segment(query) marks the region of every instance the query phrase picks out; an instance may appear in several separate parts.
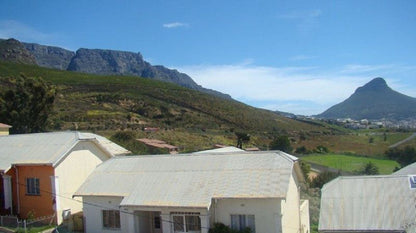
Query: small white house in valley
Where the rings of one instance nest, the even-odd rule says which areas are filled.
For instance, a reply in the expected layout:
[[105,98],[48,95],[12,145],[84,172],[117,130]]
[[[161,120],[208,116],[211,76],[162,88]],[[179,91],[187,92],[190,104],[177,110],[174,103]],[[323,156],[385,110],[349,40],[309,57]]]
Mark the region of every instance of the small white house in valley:
[[229,152],[215,152],[171,155],[141,156],[130,156],[113,158],[99,165],[74,195],[82,197],[84,205],[85,231],[89,233],[100,232],[178,233],[183,232],[206,233],[216,223],[222,223],[234,229],[249,227],[256,233],[309,233],[309,210],[308,201],[300,199],[299,184],[304,180],[296,158],[280,151],[254,152],[237,151]]

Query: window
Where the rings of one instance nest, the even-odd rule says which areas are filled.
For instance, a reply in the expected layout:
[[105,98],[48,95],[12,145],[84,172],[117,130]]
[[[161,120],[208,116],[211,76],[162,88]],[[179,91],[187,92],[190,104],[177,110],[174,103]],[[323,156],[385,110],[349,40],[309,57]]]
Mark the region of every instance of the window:
[[27,178],[26,181],[26,194],[29,195],[40,195],[39,180],[38,178]]
[[161,229],[161,217],[159,216],[154,216],[154,229]]
[[120,228],[120,212],[117,210],[104,210],[102,211],[103,223],[103,227],[106,228]]
[[253,233],[255,233],[255,219],[254,215],[231,215],[231,228],[235,230],[243,230],[248,227],[249,228],[250,228]]
[[174,227],[174,233],[191,232],[200,232],[201,230],[201,223],[199,215],[199,213],[174,213],[172,219],[173,217]]

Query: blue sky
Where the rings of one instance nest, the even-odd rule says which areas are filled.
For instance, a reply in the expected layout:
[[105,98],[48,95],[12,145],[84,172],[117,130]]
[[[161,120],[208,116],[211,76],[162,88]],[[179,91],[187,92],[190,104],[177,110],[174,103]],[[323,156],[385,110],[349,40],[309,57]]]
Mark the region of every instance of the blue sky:
[[260,0],[216,1],[180,0],[126,1],[92,0],[86,1],[36,0],[0,0],[0,38],[12,37],[23,41],[58,46],[73,50],[80,48],[99,48],[140,52],[151,64],[160,64],[187,73],[197,82],[205,87],[214,89],[230,94],[233,98],[257,107],[308,115],[320,113],[329,107],[349,97],[355,89],[376,77],[383,77],[392,88],[416,98],[416,1],[351,0],[345,1],[294,1]]

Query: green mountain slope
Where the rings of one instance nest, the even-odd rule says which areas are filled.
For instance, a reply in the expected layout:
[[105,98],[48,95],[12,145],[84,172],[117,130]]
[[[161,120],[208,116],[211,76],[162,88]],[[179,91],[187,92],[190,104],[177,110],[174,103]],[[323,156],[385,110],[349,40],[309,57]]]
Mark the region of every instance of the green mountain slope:
[[376,78],[363,86],[358,88],[353,95],[341,103],[333,106],[318,116],[324,118],[338,118],[367,119],[383,119],[381,118],[400,120],[400,119],[413,118],[416,116],[416,98],[414,98],[407,96],[395,91],[388,87],[384,79],[380,78]]
[[[315,134],[330,134],[337,131],[332,128],[286,118],[270,111],[255,108],[234,100],[222,98],[185,88],[169,83],[136,77],[122,76],[103,76],[56,70],[27,65],[12,63],[0,63],[0,78],[19,75],[23,73],[27,76],[41,77],[57,87],[58,92],[53,113],[50,118],[50,130],[76,129],[80,130],[99,131],[108,136],[119,130],[132,130],[144,137],[158,137],[176,145],[183,146],[184,150],[192,150],[210,148],[214,143],[235,144],[235,131],[243,131],[251,134],[250,145],[266,149],[268,144],[275,134],[287,134],[295,137],[300,133],[311,132]],[[161,131],[150,135],[142,130],[146,127],[158,127]]]

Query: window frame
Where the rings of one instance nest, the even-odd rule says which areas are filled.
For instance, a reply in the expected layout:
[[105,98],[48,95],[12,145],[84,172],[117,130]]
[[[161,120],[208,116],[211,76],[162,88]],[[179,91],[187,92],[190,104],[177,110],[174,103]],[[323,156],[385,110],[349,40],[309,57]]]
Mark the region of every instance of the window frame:
[[[200,213],[192,212],[173,212],[172,214],[171,212],[171,217],[173,224],[173,233],[181,232],[186,232],[193,233],[202,232],[202,228],[201,223]],[[200,228],[196,230],[192,230],[188,229],[190,225],[190,223],[186,220],[190,218],[191,217],[193,217],[197,218],[197,228]],[[175,228],[177,224],[181,224],[181,229],[182,227],[183,231],[175,231]],[[175,217],[180,217],[182,221],[180,223],[174,220]]]
[[26,180],[26,195],[33,196],[40,196],[40,179],[36,177],[27,177]]
[[109,209],[104,209],[101,211],[102,217],[102,227],[105,229],[121,229],[120,216],[120,212],[119,210]]
[[[230,227],[234,230],[239,230],[239,231],[243,230],[248,227],[254,233],[256,232],[255,221],[255,215],[253,214],[231,214],[230,217]],[[235,221],[236,219],[237,221],[237,222]]]

